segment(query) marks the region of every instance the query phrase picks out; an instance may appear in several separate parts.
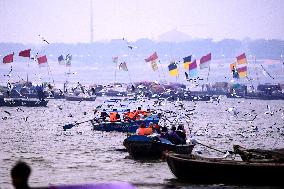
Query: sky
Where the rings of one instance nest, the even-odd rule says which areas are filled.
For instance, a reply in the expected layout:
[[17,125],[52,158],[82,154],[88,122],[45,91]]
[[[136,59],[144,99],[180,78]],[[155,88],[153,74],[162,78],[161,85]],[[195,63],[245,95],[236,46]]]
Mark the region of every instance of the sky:
[[[158,39],[159,35],[172,30],[177,30],[186,34],[193,38],[211,38],[218,41],[225,38],[238,39],[243,39],[247,37],[254,39],[264,38],[265,39],[280,39],[284,40],[284,0],[92,0],[94,41],[106,41],[112,39],[118,39],[125,38],[131,41],[135,41],[141,38]],[[86,43],[90,42],[90,0],[0,0],[0,42],[35,43],[42,43],[39,35],[51,42],[78,43]]]

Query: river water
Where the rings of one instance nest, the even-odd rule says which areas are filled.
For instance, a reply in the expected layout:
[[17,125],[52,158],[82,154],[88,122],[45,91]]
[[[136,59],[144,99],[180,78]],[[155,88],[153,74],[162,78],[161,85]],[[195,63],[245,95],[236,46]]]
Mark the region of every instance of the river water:
[[[95,102],[73,102],[62,100],[50,100],[47,107],[32,108],[26,107],[0,107],[0,188],[11,189],[10,169],[19,159],[27,162],[32,168],[32,173],[29,182],[31,186],[43,186],[63,184],[93,183],[115,181],[124,181],[133,183],[139,188],[252,188],[247,186],[205,185],[193,185],[179,182],[170,171],[166,162],[162,160],[154,161],[136,161],[130,158],[127,153],[123,151],[123,141],[126,137],[125,133],[93,131],[89,121],[64,132],[62,126],[69,123],[79,122],[93,118],[93,109],[98,105],[102,104],[105,98],[99,96]],[[204,102],[184,102],[182,107],[180,103],[164,102],[158,104],[151,100],[141,100],[130,105],[134,107],[141,106],[145,108],[171,110],[177,114],[168,113],[168,118],[173,121],[183,122],[186,126],[188,136],[196,139],[202,143],[223,150],[232,150],[232,145],[237,144],[249,148],[284,148],[284,101],[271,101],[236,99],[228,99],[222,96],[220,101]],[[198,152],[208,156],[220,157],[224,155],[201,146],[194,147],[194,153]],[[170,123],[161,121],[161,125]]]

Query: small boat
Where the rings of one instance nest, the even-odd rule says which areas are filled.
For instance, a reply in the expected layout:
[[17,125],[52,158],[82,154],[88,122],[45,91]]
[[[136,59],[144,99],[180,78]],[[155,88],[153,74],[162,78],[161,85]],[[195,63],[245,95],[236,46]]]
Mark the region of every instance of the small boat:
[[190,154],[195,146],[192,144],[176,145],[165,139],[154,136],[156,137],[137,135],[133,135],[126,138],[123,143],[131,157],[135,159],[157,159],[162,157],[163,156],[163,152],[168,151],[172,151],[176,153],[185,154]]
[[240,155],[242,160],[245,161],[252,162],[256,161],[257,162],[261,161],[266,162],[275,162],[284,163],[284,149],[274,149],[270,150],[256,149],[247,149],[238,145],[233,145],[234,153],[235,153]]
[[159,118],[158,115],[150,115],[152,116],[148,116],[146,119],[142,120],[120,121],[112,122],[106,121],[102,121],[95,119],[91,120],[91,122],[93,126],[93,130],[110,132],[111,131],[124,132],[135,133],[139,126],[143,123],[147,124],[148,126],[151,121],[153,124],[157,124],[159,122]]
[[19,98],[0,98],[0,106],[16,107],[18,106],[35,107],[47,106],[48,100],[29,99]]
[[192,154],[188,155],[169,153],[165,153],[167,163],[170,169],[175,176],[179,179],[189,182],[193,183],[212,184],[231,184],[266,185],[270,186],[274,185],[278,185],[284,186],[284,163],[258,162],[250,162],[231,160],[227,160],[219,158],[207,158],[198,156]]
[[65,99],[69,101],[94,101],[96,100],[96,96],[82,95],[77,95],[70,93],[69,94],[65,94]]

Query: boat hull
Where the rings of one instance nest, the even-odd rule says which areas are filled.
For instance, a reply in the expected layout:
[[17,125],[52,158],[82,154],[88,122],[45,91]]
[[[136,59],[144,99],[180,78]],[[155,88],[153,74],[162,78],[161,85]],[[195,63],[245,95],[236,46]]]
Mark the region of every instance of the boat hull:
[[265,185],[284,185],[284,164],[278,163],[252,163],[240,161],[228,160],[223,160],[211,158],[199,158],[193,155],[185,156],[174,154],[166,153],[166,159],[169,167],[173,174],[179,179],[194,183],[211,183],[218,184],[222,183],[227,184],[242,184]]
[[157,159],[162,157],[163,156],[163,152],[168,151],[172,151],[176,153],[185,154],[189,154],[192,152],[194,145],[190,144],[182,145],[175,145],[170,143],[166,143],[162,141],[155,137],[153,138],[145,136],[137,135],[133,135],[125,139],[123,143],[131,157],[134,159]]
[[0,98],[0,106],[16,107],[19,106],[34,107],[38,107],[47,106],[48,102],[48,100],[42,100],[42,101],[35,99],[22,99],[14,98],[16,99],[12,98],[10,99]]
[[154,125],[155,124],[159,122],[159,119],[149,119],[147,120],[142,120],[127,122],[99,122],[99,124],[96,120],[92,120],[91,122],[93,126],[93,130],[111,132],[111,131],[124,132],[135,133],[139,126],[143,123],[147,124],[148,126],[151,121]]

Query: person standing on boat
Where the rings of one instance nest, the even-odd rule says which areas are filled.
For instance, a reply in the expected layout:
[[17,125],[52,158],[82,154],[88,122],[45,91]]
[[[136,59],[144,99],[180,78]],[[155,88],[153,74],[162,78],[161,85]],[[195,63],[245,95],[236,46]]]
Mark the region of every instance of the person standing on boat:
[[183,126],[184,125],[178,125],[176,132],[176,133],[182,140],[182,144],[186,144],[186,132]]
[[43,86],[41,86],[37,85],[36,88],[37,94],[40,101],[43,101],[44,99],[44,97]]

